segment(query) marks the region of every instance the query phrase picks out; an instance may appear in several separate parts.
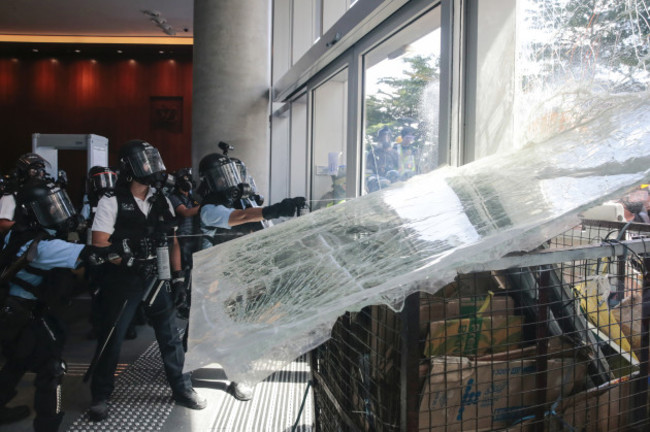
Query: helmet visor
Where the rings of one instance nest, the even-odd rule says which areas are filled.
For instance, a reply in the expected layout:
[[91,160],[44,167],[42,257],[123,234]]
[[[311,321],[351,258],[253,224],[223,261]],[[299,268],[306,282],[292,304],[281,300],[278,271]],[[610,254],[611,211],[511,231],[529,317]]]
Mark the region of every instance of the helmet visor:
[[115,187],[117,179],[117,175],[114,171],[107,170],[106,171],[95,174],[91,176],[91,180],[94,190],[98,191],[105,190],[113,190]]
[[245,181],[248,177],[246,167],[244,163],[241,160],[232,158],[232,161],[235,165],[236,166],[239,173],[239,177],[241,181]]
[[148,147],[141,151],[129,156],[128,160],[133,171],[133,175],[137,178],[143,178],[159,172],[165,171],[166,168],[157,149],[153,147]]
[[242,181],[240,174],[240,170],[238,166],[234,161],[228,160],[224,160],[224,162],[218,165],[211,167],[207,172],[205,176],[208,185],[213,192],[219,192],[233,187],[237,187]]
[[65,221],[76,214],[75,210],[65,190],[56,188],[50,194],[29,203],[34,214],[41,225],[45,227],[53,227]]

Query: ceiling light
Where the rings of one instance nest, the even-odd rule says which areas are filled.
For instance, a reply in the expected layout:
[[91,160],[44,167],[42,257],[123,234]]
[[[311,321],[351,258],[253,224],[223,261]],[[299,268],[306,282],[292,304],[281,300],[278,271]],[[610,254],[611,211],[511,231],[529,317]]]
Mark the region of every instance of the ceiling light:
[[123,52],[123,51],[119,49],[116,51],[118,54],[122,54]]
[[32,52],[36,52],[35,53],[40,51],[36,48],[34,48],[33,47]]
[[74,51],[75,53],[79,53],[82,51],[79,49],[75,49]]

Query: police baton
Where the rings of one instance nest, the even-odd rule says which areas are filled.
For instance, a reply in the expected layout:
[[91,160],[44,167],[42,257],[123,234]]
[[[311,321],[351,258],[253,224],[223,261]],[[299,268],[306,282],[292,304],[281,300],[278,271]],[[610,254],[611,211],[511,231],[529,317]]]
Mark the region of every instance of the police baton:
[[101,358],[103,354],[115,331],[115,329],[120,319],[123,314],[129,299],[125,299],[117,316],[113,323],[113,324],[102,345],[100,350],[96,352],[89,366],[84,375],[83,380],[84,383],[88,381],[94,370],[97,364]]

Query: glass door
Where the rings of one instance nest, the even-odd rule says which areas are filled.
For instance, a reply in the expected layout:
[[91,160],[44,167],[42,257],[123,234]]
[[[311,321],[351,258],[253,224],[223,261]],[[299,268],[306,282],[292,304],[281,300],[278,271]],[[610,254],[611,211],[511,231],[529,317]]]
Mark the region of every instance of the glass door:
[[346,173],[348,122],[348,68],[346,67],[312,90],[312,152],[311,191],[312,209],[318,209],[332,205],[345,199],[346,193]]

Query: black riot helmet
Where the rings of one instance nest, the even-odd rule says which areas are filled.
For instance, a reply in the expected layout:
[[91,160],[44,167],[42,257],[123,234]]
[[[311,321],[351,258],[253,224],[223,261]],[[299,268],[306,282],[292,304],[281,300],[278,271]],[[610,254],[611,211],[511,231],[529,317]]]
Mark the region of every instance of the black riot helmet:
[[199,174],[201,178],[207,185],[209,192],[223,194],[228,200],[236,200],[249,197],[251,193],[250,186],[245,182],[246,178],[242,178],[242,171],[245,176],[245,166],[240,160],[216,153],[212,153],[203,157],[199,164]]
[[49,162],[39,155],[35,153],[27,153],[20,156],[16,162],[15,169],[16,167],[16,174],[20,182],[23,182],[33,177],[44,178],[46,174],[45,168],[51,166]]
[[392,134],[393,136],[391,129],[387,126],[383,126],[377,133],[377,140],[380,145],[384,148],[389,148],[392,144]]
[[30,226],[40,225],[42,227],[66,232],[75,228],[77,223],[76,211],[66,191],[50,180],[35,178],[31,178],[25,183],[16,196],[16,203],[22,217],[21,221]]
[[166,169],[158,150],[146,141],[140,140],[130,140],[121,147],[119,154],[120,166],[121,173],[128,178],[134,179],[140,183],[148,185],[153,185],[157,182],[164,182]]
[[415,129],[409,126],[404,126],[401,131],[401,135],[402,139],[401,145],[405,147],[411,145],[415,139],[416,132]]
[[117,173],[109,167],[93,166],[88,173],[87,184],[88,190],[87,188],[88,195],[93,194],[98,197],[114,190],[117,182]]
[[194,188],[195,188],[195,183],[192,174],[192,168],[181,168],[174,174],[175,180],[175,185],[180,191],[188,192]]

